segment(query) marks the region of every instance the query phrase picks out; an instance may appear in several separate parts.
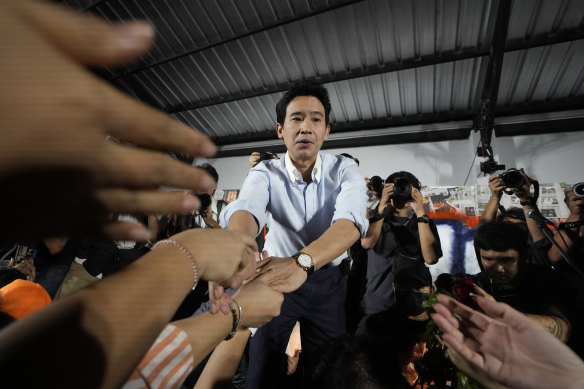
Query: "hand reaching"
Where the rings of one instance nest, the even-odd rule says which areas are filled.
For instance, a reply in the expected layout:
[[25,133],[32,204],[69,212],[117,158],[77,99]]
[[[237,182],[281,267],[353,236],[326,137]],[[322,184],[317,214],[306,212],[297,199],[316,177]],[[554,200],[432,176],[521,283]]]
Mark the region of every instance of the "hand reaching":
[[258,274],[258,277],[263,283],[280,292],[287,293],[293,292],[297,289],[306,281],[307,277],[306,271],[299,267],[296,263],[295,259],[290,257],[286,258],[270,257],[263,261],[261,269]]
[[[18,216],[26,220],[45,220],[37,226],[37,235],[60,232],[66,227],[75,232],[82,226],[95,228],[115,239],[148,238],[147,229],[130,224],[105,225],[108,213],[184,213],[194,210],[198,205],[193,196],[159,191],[158,186],[178,187],[202,192],[212,185],[212,179],[201,170],[171,159],[153,150],[182,152],[194,156],[212,156],[216,148],[207,138],[188,127],[122,93],[112,86],[94,76],[86,67],[101,65],[118,65],[134,60],[148,49],[154,37],[154,30],[149,24],[138,22],[115,25],[47,3],[27,0],[8,0],[0,3],[0,39],[4,60],[0,62],[0,126],[3,131],[3,140],[0,145],[0,183],[12,182],[19,177],[28,177],[30,181],[51,172],[63,181],[64,188],[59,189],[61,183],[43,186],[44,190],[23,196],[23,191],[15,191],[5,206],[28,214]],[[90,205],[95,205],[95,213],[88,213],[84,218],[64,217],[57,212],[85,212]],[[150,149],[142,149],[108,140],[107,135]],[[70,210],[72,204],[62,200],[63,192],[76,199],[77,210]],[[58,217],[35,213],[34,204],[42,204],[41,211],[48,212],[54,209]],[[27,230],[11,232],[20,239]],[[84,182],[78,180],[79,176],[86,178]]]
[[[485,311],[486,315],[472,309],[444,295],[438,295],[439,303],[434,305],[435,313],[431,316],[443,332],[442,338],[447,345],[467,360],[475,367],[491,378],[514,388],[536,389],[559,388],[579,388],[584,380],[584,363],[566,346],[547,332],[542,326],[505,304],[490,301],[481,297],[477,297],[478,304]],[[455,317],[462,317],[462,322]]]
[[283,300],[283,294],[265,285],[259,280],[257,280],[247,283],[233,296],[242,307],[243,313],[241,321],[241,327],[246,328],[257,328],[268,322],[274,317],[280,315],[280,310]]
[[200,278],[209,281],[214,281],[233,288],[239,287],[245,279],[251,278],[255,273],[256,266],[255,261],[255,254],[257,247],[254,239],[246,235],[233,231],[217,229],[191,229],[172,236],[171,239],[176,240],[194,255]]

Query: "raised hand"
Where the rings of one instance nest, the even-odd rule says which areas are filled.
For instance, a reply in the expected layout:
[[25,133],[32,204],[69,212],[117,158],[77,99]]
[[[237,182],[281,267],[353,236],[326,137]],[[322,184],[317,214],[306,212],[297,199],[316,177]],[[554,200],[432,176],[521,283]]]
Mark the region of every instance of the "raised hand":
[[[147,229],[125,224],[104,228],[109,213],[185,213],[194,210],[198,205],[193,196],[159,191],[161,185],[189,189],[197,192],[206,191],[213,180],[201,170],[171,159],[155,150],[180,152],[195,156],[212,156],[215,151],[214,145],[204,136],[164,114],[135,100],[93,75],[86,67],[100,65],[117,65],[136,59],[148,49],[154,36],[154,29],[148,23],[138,22],[115,25],[44,2],[25,0],[8,0],[0,3],[0,40],[4,58],[0,63],[0,127],[4,133],[0,147],[0,183],[14,182],[19,177],[29,177],[31,182],[52,171],[59,182],[24,196],[16,189],[3,208],[18,209],[26,220],[50,220],[35,227],[39,235],[50,233],[64,233],[63,227],[75,232],[82,226],[103,231],[113,238],[148,238]],[[83,218],[65,217],[60,213],[71,212],[72,204],[62,200],[63,194],[69,194],[80,205],[75,212],[83,212],[93,206],[96,211]],[[33,204],[42,204],[41,212],[54,210],[58,217],[39,214]],[[106,139],[108,135],[148,149],[143,149]],[[27,231],[12,231],[16,235]]]
[[467,360],[471,365],[491,378],[514,388],[537,389],[556,388],[580,388],[584,379],[584,364],[575,353],[545,330],[541,325],[505,304],[490,301],[482,297],[477,297],[477,302],[486,314],[474,310],[445,295],[438,295],[439,302],[433,306],[436,312],[431,316],[443,333],[442,338],[447,345]]

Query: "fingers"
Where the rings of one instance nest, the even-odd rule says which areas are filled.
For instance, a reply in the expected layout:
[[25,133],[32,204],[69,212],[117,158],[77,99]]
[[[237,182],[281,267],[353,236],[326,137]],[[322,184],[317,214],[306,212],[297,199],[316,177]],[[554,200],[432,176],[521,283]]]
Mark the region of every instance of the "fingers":
[[473,324],[479,329],[484,330],[488,325],[491,320],[490,318],[482,314],[447,296],[443,295],[438,295],[438,299],[440,303],[441,303],[452,312],[469,321]]
[[231,311],[229,307],[232,301],[231,296],[225,292],[223,286],[217,283],[213,282],[209,282],[209,295],[212,306],[211,312],[216,313],[220,311],[227,314]]
[[123,189],[102,189],[97,192],[97,197],[110,213],[145,213],[168,214],[187,214],[196,210],[200,207],[200,203],[199,199],[192,195],[184,192],[141,191],[136,191]]
[[206,192],[214,185],[213,179],[203,170],[172,159],[167,156],[157,152],[139,149],[124,145],[109,142],[105,146],[104,151],[107,157],[100,161],[103,168],[98,171],[98,182],[103,186],[121,186],[127,188],[157,188],[162,185],[171,187],[191,189],[197,193]]
[[100,116],[103,120],[109,134],[123,140],[149,148],[179,152],[187,154],[194,157],[198,156],[211,157],[216,153],[216,146],[204,135],[172,118],[165,113],[151,108],[128,96],[110,86],[103,86],[106,99],[102,100]]
[[247,248],[243,254],[241,263],[239,269],[236,273],[232,278],[230,282],[230,288],[235,289],[241,286],[245,280],[251,279],[256,273],[256,268],[255,253],[251,248]]
[[257,266],[256,271],[260,271],[260,269],[263,269],[266,265],[270,263],[271,259],[271,257],[266,257],[257,263]]
[[71,11],[41,2],[28,2],[22,5],[27,18],[33,22],[35,27],[56,46],[72,58],[84,64],[91,65],[113,65],[125,63],[144,53],[150,46],[154,37],[154,29],[148,23],[142,22],[125,23],[118,25],[112,25],[103,20],[98,19],[89,15]]
[[467,360],[471,363],[482,369],[485,365],[485,361],[483,357],[478,353],[466,345],[461,341],[449,334],[443,334],[442,338],[448,347],[452,349],[461,355]]
[[146,227],[140,224],[127,222],[112,222],[114,223],[109,223],[103,226],[101,232],[103,235],[111,240],[119,240],[142,241],[146,241],[151,239],[150,233]]

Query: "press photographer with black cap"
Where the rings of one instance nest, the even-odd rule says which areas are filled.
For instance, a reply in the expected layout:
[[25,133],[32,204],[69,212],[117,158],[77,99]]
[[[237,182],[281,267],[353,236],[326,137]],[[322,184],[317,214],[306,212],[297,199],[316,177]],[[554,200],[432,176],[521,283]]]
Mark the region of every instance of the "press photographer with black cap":
[[411,173],[404,171],[400,171],[392,174],[385,180],[380,201],[376,212],[370,219],[370,226],[365,237],[361,239],[361,244],[367,251],[367,270],[365,291],[361,301],[361,312],[365,315],[358,326],[362,326],[369,316],[389,308],[395,303],[395,296],[392,284],[394,280],[394,273],[401,263],[406,263],[410,261],[417,261],[428,264],[435,264],[442,255],[439,238],[436,226],[424,211],[423,198],[420,192],[421,185],[418,179]]

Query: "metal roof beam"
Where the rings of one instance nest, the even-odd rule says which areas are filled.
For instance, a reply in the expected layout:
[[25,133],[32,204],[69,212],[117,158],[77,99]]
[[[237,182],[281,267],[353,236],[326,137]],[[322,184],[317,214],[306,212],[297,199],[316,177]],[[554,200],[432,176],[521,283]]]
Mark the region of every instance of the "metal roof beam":
[[[488,49],[474,49],[466,51],[443,53],[437,56],[435,55],[406,59],[400,62],[387,64],[380,66],[371,66],[365,69],[357,69],[346,72],[338,72],[334,75],[321,75],[317,80],[324,84],[404,70],[421,67],[441,64],[486,56],[490,53]],[[192,102],[169,107],[165,109],[168,113],[176,113],[255,97],[286,91],[290,85],[286,83],[271,86],[257,90],[250,90],[225,96],[219,96],[197,102]],[[584,30],[578,29],[567,33],[555,35],[552,37],[540,36],[528,41],[514,41],[505,46],[505,53],[523,50],[554,44],[584,39]]]
[[481,157],[488,157],[492,155],[492,151],[490,147],[499,88],[503,58],[505,53],[505,47],[512,3],[512,0],[500,0],[497,9],[494,31],[490,46],[488,63],[484,77],[480,99],[477,103],[478,109],[473,125],[475,131],[480,131],[481,135]]
[[[256,34],[305,19],[313,16],[332,11],[336,9],[352,5],[363,1],[365,0],[347,0],[332,4],[331,6],[316,9],[309,13],[299,15],[294,17],[269,24],[258,28],[252,29],[246,32],[199,47],[146,65],[145,66],[129,70],[110,78],[110,81],[116,80],[120,78],[124,78],[131,75],[181,58],[231,42]],[[98,2],[105,0],[99,0]]]

